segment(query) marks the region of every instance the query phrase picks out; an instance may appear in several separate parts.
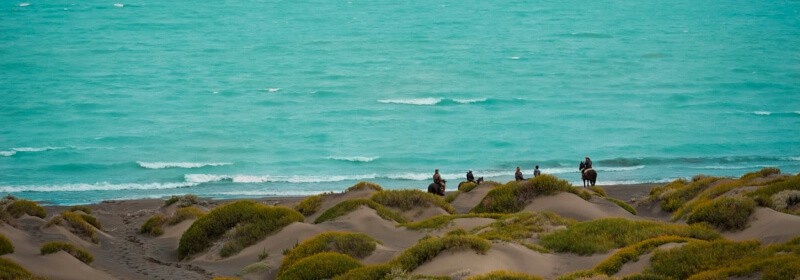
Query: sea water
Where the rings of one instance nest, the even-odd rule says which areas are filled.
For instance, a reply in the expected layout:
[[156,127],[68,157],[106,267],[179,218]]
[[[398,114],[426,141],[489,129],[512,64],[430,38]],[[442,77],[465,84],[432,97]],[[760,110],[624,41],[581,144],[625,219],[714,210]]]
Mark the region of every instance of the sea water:
[[57,204],[91,203],[104,200],[159,197],[191,193],[214,198],[301,195],[342,190],[361,180],[377,182],[386,188],[425,188],[437,167],[454,186],[469,169],[489,180],[506,182],[519,165],[528,177],[536,164],[546,172],[580,185],[577,165],[587,155],[593,159],[601,184],[659,182],[701,174],[735,176],[772,166],[790,174],[800,172],[800,1],[206,1],[26,1],[0,3],[0,193]]

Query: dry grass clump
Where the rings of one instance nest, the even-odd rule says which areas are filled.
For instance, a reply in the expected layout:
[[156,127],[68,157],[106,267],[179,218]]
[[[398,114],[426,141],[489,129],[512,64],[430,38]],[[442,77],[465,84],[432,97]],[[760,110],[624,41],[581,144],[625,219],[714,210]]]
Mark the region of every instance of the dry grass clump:
[[293,208],[302,214],[306,217],[312,215],[317,212],[323,201],[323,195],[317,195],[309,196],[304,199],[297,205]]
[[25,214],[38,217],[44,219],[47,215],[46,210],[35,202],[27,200],[15,199],[4,209],[9,214],[14,218],[18,218]]
[[686,245],[679,248],[675,248],[671,250],[655,252],[651,260],[651,266],[648,270],[649,273],[660,275],[678,279],[685,279],[700,272],[718,267],[726,267],[732,262],[750,255],[760,248],[758,241],[735,242],[724,240],[718,240],[709,242],[690,242]]
[[417,230],[424,229],[437,229],[446,227],[452,221],[456,219],[465,218],[487,218],[498,219],[506,216],[509,214],[489,213],[472,213],[468,214],[444,215],[435,216],[422,221],[406,223],[401,225],[409,229]]
[[404,190],[385,190],[374,194],[371,198],[374,201],[384,206],[397,208],[406,211],[419,207],[439,207],[445,210],[449,213],[455,213],[455,209],[441,197],[415,189],[408,189]]
[[[518,241],[524,240],[532,237],[534,233],[541,233],[546,231],[551,228],[558,226],[566,226],[574,224],[574,220],[563,218],[554,213],[548,212],[538,212],[534,213],[524,212],[504,216],[493,223],[482,227],[475,228],[472,232],[479,232],[478,236],[487,240]],[[536,251],[541,251],[541,248],[535,248]],[[531,246],[526,244],[522,245]]]
[[347,272],[348,271],[362,266],[358,261],[347,255],[334,252],[323,252],[301,259],[291,266],[287,268],[284,272],[278,275],[277,280],[287,280],[324,279],[328,279]]
[[207,213],[204,210],[194,206],[190,206],[188,207],[184,207],[177,210],[173,216],[169,218],[166,222],[167,225],[173,225],[177,224],[186,220],[199,218],[205,215]]
[[[768,207],[772,208],[776,208],[773,202],[772,196],[786,190],[800,190],[800,174],[779,181],[771,183],[754,191],[747,194],[748,196],[753,197],[760,206]],[[775,209],[779,211],[781,209]]]
[[15,262],[4,258],[0,258],[0,279],[16,279],[39,280],[46,279],[46,278],[34,275],[24,268]]
[[179,207],[187,207],[193,205],[199,204],[199,199],[196,195],[190,194],[186,194],[188,195],[180,196],[172,196],[168,199],[165,202],[164,207],[170,206],[171,205],[177,202],[179,202]]
[[458,184],[457,190],[461,192],[469,192],[478,186],[478,184],[474,182],[464,181]]
[[354,191],[367,189],[371,189],[377,191],[383,191],[383,188],[379,185],[371,182],[361,181],[345,190],[347,191],[345,192]]
[[583,189],[571,186],[569,182],[557,178],[557,177],[546,174],[531,179],[519,182],[513,181],[501,186],[493,188],[476,207],[472,209],[472,212],[485,213],[489,212],[496,213],[514,213],[522,210],[528,201],[539,196],[553,195],[562,192],[569,192],[578,195],[587,200],[591,198],[591,194]]
[[86,206],[82,205],[77,205],[70,207],[68,211],[73,212],[81,211],[82,212],[86,214],[91,214],[92,212],[90,208]]
[[491,247],[491,243],[484,239],[475,236],[465,235],[452,235],[444,237],[433,237],[422,240],[415,245],[407,249],[392,261],[392,265],[406,271],[412,271],[422,264],[431,260],[443,251],[450,249],[461,248],[470,248],[480,254],[486,253]]
[[162,214],[155,214],[148,219],[140,228],[139,233],[144,234],[149,234],[153,236],[159,236],[163,234],[163,225],[174,225],[189,219],[195,219],[203,216],[207,213],[205,211],[195,206],[190,206],[188,207],[179,208],[172,217],[167,217]]
[[651,190],[651,196],[655,196],[659,199],[662,210],[669,212],[673,212],[677,210],[687,202],[709,187],[713,183],[721,179],[722,178],[710,177],[699,177],[697,180],[690,182],[680,179],[674,181],[662,187],[656,187]]
[[606,192],[602,187],[598,186],[590,186],[588,189],[592,191],[597,195],[603,197],[607,197],[607,193]]
[[691,213],[687,219],[687,223],[692,224],[694,223],[705,222],[718,227],[724,230],[740,230],[745,228],[749,217],[755,210],[756,203],[751,199],[744,197],[723,197],[697,205],[695,210]]
[[662,236],[660,237],[652,238],[631,245],[621,249],[594,267],[595,271],[609,275],[614,275],[620,270],[625,263],[638,260],[639,256],[648,253],[662,245],[670,243],[684,243],[693,240],[689,238],[676,236]]
[[635,208],[623,201],[612,197],[606,197],[604,198],[616,204],[630,213],[634,215],[637,215],[637,212]]
[[0,255],[2,255],[9,254],[14,252],[14,247],[10,240],[4,235],[0,232]]
[[332,252],[341,253],[352,257],[358,259],[366,257],[375,250],[377,241],[371,237],[367,235],[359,233],[337,232],[325,232],[303,242],[286,253],[282,263],[280,271],[284,271],[298,261],[304,258],[323,252]]
[[93,261],[93,256],[88,252],[69,243],[61,242],[49,242],[42,245],[40,249],[41,255],[45,255],[58,252],[59,251],[63,251],[68,253],[84,263],[89,264]]
[[357,209],[362,206],[366,206],[375,210],[379,216],[384,219],[401,223],[407,221],[399,214],[370,199],[352,199],[350,200],[344,201],[328,209],[315,220],[314,223],[320,223],[343,216]]
[[797,209],[793,211],[791,210],[800,204],[800,190],[785,190],[775,194],[771,196],[772,204],[774,209],[792,214],[800,214],[800,211]]
[[559,252],[570,252],[582,255],[590,255],[596,253],[604,253],[611,249],[623,247],[655,237],[671,235],[706,240],[719,239],[720,235],[715,231],[701,224],[688,226],[649,221],[633,221],[621,218],[609,218],[572,224],[567,229],[540,236],[541,244],[547,248]]
[[169,219],[165,215],[161,214],[155,214],[145,221],[140,228],[139,233],[142,234],[149,234],[153,236],[159,236],[163,234],[163,224]]
[[508,271],[502,270],[494,271],[488,273],[467,278],[467,280],[541,280],[542,278],[517,272]]
[[740,178],[741,181],[748,182],[758,178],[763,178],[767,177],[771,175],[781,174],[781,172],[779,168],[773,167],[767,167],[755,172],[747,173],[741,177]]
[[392,272],[393,268],[390,264],[379,264],[377,265],[373,265],[357,268],[350,270],[346,273],[340,275],[333,278],[333,280],[359,280],[370,279],[374,280],[383,279]]
[[230,256],[255,243],[274,232],[293,222],[301,222],[305,219],[302,214],[290,208],[268,206],[247,200],[242,200],[217,207],[207,214],[199,218],[182,236],[179,243],[178,252],[179,257],[183,259],[192,254],[206,250],[217,239],[230,231],[228,238],[220,252],[221,257]]
[[58,215],[53,217],[45,226],[62,225],[65,221],[71,232],[82,237],[87,238],[94,243],[98,243],[97,230],[102,228],[102,226],[96,218],[90,215],[79,212],[65,211]]

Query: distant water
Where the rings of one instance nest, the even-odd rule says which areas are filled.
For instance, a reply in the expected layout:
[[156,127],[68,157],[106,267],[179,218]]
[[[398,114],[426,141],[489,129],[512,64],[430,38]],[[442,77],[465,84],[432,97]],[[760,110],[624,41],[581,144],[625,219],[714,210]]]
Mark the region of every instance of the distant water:
[[189,1],[53,1],[3,2],[0,6],[0,193],[60,204],[90,203],[102,200],[167,196],[188,193],[219,198],[313,194],[341,190],[360,180],[374,181],[388,188],[425,188],[435,167],[456,183],[468,169],[493,181],[510,181],[515,166],[521,166],[529,177],[534,165],[577,184],[577,164],[586,154],[594,158],[601,184],[666,181],[701,174],[736,176],[773,165],[788,173],[800,173],[800,1],[499,1]]

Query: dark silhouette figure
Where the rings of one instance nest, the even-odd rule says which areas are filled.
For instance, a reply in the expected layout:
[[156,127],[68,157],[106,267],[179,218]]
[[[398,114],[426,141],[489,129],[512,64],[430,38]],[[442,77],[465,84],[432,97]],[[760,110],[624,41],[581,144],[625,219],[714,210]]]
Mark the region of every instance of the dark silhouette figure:
[[[581,162],[579,166],[579,169],[581,172],[584,187],[587,187],[587,181],[592,186],[594,186],[596,181],[597,175],[596,171],[594,169],[585,167],[587,166],[585,162]],[[588,156],[587,159],[588,161]]]
[[536,165],[534,171],[534,177],[536,177],[540,175],[541,175],[541,170],[540,172],[539,167],[540,166]]
[[523,174],[522,173],[520,169],[520,167],[516,167],[515,176],[515,180],[518,181],[524,180]]
[[466,178],[468,182],[474,182],[475,180],[474,176],[472,172],[472,170],[469,170],[466,174]]

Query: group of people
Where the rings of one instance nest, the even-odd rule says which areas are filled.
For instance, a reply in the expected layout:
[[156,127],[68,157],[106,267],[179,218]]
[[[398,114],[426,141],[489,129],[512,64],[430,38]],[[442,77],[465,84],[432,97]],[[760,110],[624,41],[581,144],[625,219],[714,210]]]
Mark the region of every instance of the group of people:
[[[428,192],[444,196],[446,180],[441,177],[437,168],[433,175],[433,183],[429,185]],[[580,162],[579,168],[582,174],[588,170],[592,169],[592,162],[590,158],[586,156],[584,161]],[[479,177],[476,181],[471,169],[467,171],[466,176],[467,182],[470,182],[479,184],[483,181],[483,177]],[[519,166],[517,166],[515,173],[515,180],[520,181],[525,180],[524,176]],[[533,176],[536,177],[542,174],[538,165],[536,165],[533,171]]]

